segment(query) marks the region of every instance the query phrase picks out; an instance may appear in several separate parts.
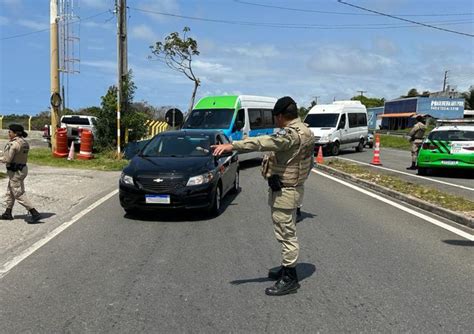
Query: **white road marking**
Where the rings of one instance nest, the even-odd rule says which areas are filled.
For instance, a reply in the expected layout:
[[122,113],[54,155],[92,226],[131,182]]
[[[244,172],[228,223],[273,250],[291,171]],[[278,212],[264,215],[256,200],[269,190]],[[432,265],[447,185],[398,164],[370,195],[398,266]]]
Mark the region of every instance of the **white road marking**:
[[413,177],[419,178],[424,180],[438,183],[447,185],[464,189],[472,191],[474,191],[474,188],[472,188],[447,182],[429,178],[420,176],[413,174],[384,167],[370,164],[368,163],[362,162],[355,160],[341,157],[337,157],[337,159],[345,160],[365,165],[390,171],[395,172]]
[[312,172],[330,179],[340,183],[344,185],[367,195],[397,208],[411,214],[416,216],[431,223],[447,230],[471,241],[474,241],[474,235],[470,234],[459,229],[444,223],[438,220],[399,204],[393,201],[359,187],[347,182],[326,174],[313,169]]
[[74,216],[73,216],[71,220],[59,226],[44,237],[25,250],[23,252],[4,264],[0,271],[0,279],[4,277],[8,272],[43,246],[55,237],[72,225],[85,215],[118,193],[118,189],[116,189],[82,211]]

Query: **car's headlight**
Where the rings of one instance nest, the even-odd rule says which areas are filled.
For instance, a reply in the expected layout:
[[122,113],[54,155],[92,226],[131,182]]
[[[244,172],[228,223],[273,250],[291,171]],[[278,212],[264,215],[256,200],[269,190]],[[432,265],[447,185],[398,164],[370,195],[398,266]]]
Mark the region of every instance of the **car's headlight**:
[[133,185],[134,184],[133,179],[132,177],[123,173],[121,175],[121,181],[125,184],[129,185]]
[[325,135],[321,136],[321,137],[319,141],[321,142],[325,142],[329,141],[329,136]]
[[206,173],[201,175],[190,177],[187,183],[187,186],[191,186],[205,184],[210,182],[213,178],[213,174],[211,173]]

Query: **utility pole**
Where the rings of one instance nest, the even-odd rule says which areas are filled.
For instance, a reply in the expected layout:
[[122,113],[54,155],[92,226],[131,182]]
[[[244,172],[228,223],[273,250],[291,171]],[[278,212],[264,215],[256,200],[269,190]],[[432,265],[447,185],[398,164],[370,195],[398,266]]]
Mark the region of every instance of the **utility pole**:
[[363,97],[363,93],[367,92],[368,91],[358,90],[360,91],[356,91],[360,93],[360,97]]
[[50,0],[50,75],[51,107],[51,143],[53,153],[56,149],[57,129],[59,117],[59,111],[61,103],[59,73],[59,60],[58,37],[58,0]]
[[449,71],[447,69],[444,74],[443,89],[442,91],[444,92],[446,91],[447,75]]
[[118,69],[117,105],[117,154],[120,155],[121,149],[121,114],[124,94],[123,89],[123,83],[128,73],[127,54],[127,29],[126,22],[127,18],[126,13],[126,0],[116,0],[115,5],[116,5],[117,23],[117,47]]
[[318,103],[318,98],[321,96],[314,96],[314,101],[316,106]]

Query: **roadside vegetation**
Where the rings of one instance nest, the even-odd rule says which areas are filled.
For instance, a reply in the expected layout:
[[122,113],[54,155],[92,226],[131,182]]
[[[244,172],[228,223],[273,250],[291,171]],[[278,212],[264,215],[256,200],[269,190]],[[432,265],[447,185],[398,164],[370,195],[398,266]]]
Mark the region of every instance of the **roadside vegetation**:
[[407,138],[403,136],[396,136],[380,134],[380,145],[382,150],[385,146],[386,147],[405,150],[409,150],[411,149],[411,145]]
[[116,159],[116,152],[113,150],[96,153],[94,153],[94,158],[89,160],[80,160],[75,157],[75,159],[70,161],[65,158],[59,158],[53,157],[49,148],[34,148],[30,150],[28,161],[34,164],[46,166],[61,167],[67,168],[84,169],[107,171],[121,171],[128,163],[128,161],[124,159]]
[[370,167],[367,167],[337,159],[326,160],[325,165],[346,173],[358,178],[411,196],[438,206],[454,211],[461,212],[474,218],[474,202],[461,197],[439,191],[435,189],[406,181],[390,175],[380,174],[371,170]]

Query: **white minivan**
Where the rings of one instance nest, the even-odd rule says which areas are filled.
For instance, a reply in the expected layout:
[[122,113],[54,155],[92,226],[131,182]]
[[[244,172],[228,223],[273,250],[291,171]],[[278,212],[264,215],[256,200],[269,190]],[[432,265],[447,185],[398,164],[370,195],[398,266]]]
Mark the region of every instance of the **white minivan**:
[[333,155],[338,155],[341,149],[355,148],[358,152],[362,151],[367,140],[368,135],[367,114],[366,107],[358,101],[335,101],[331,104],[322,104],[313,106],[305,118],[304,122],[308,124],[315,137],[315,149],[319,149],[321,145],[325,151]]

